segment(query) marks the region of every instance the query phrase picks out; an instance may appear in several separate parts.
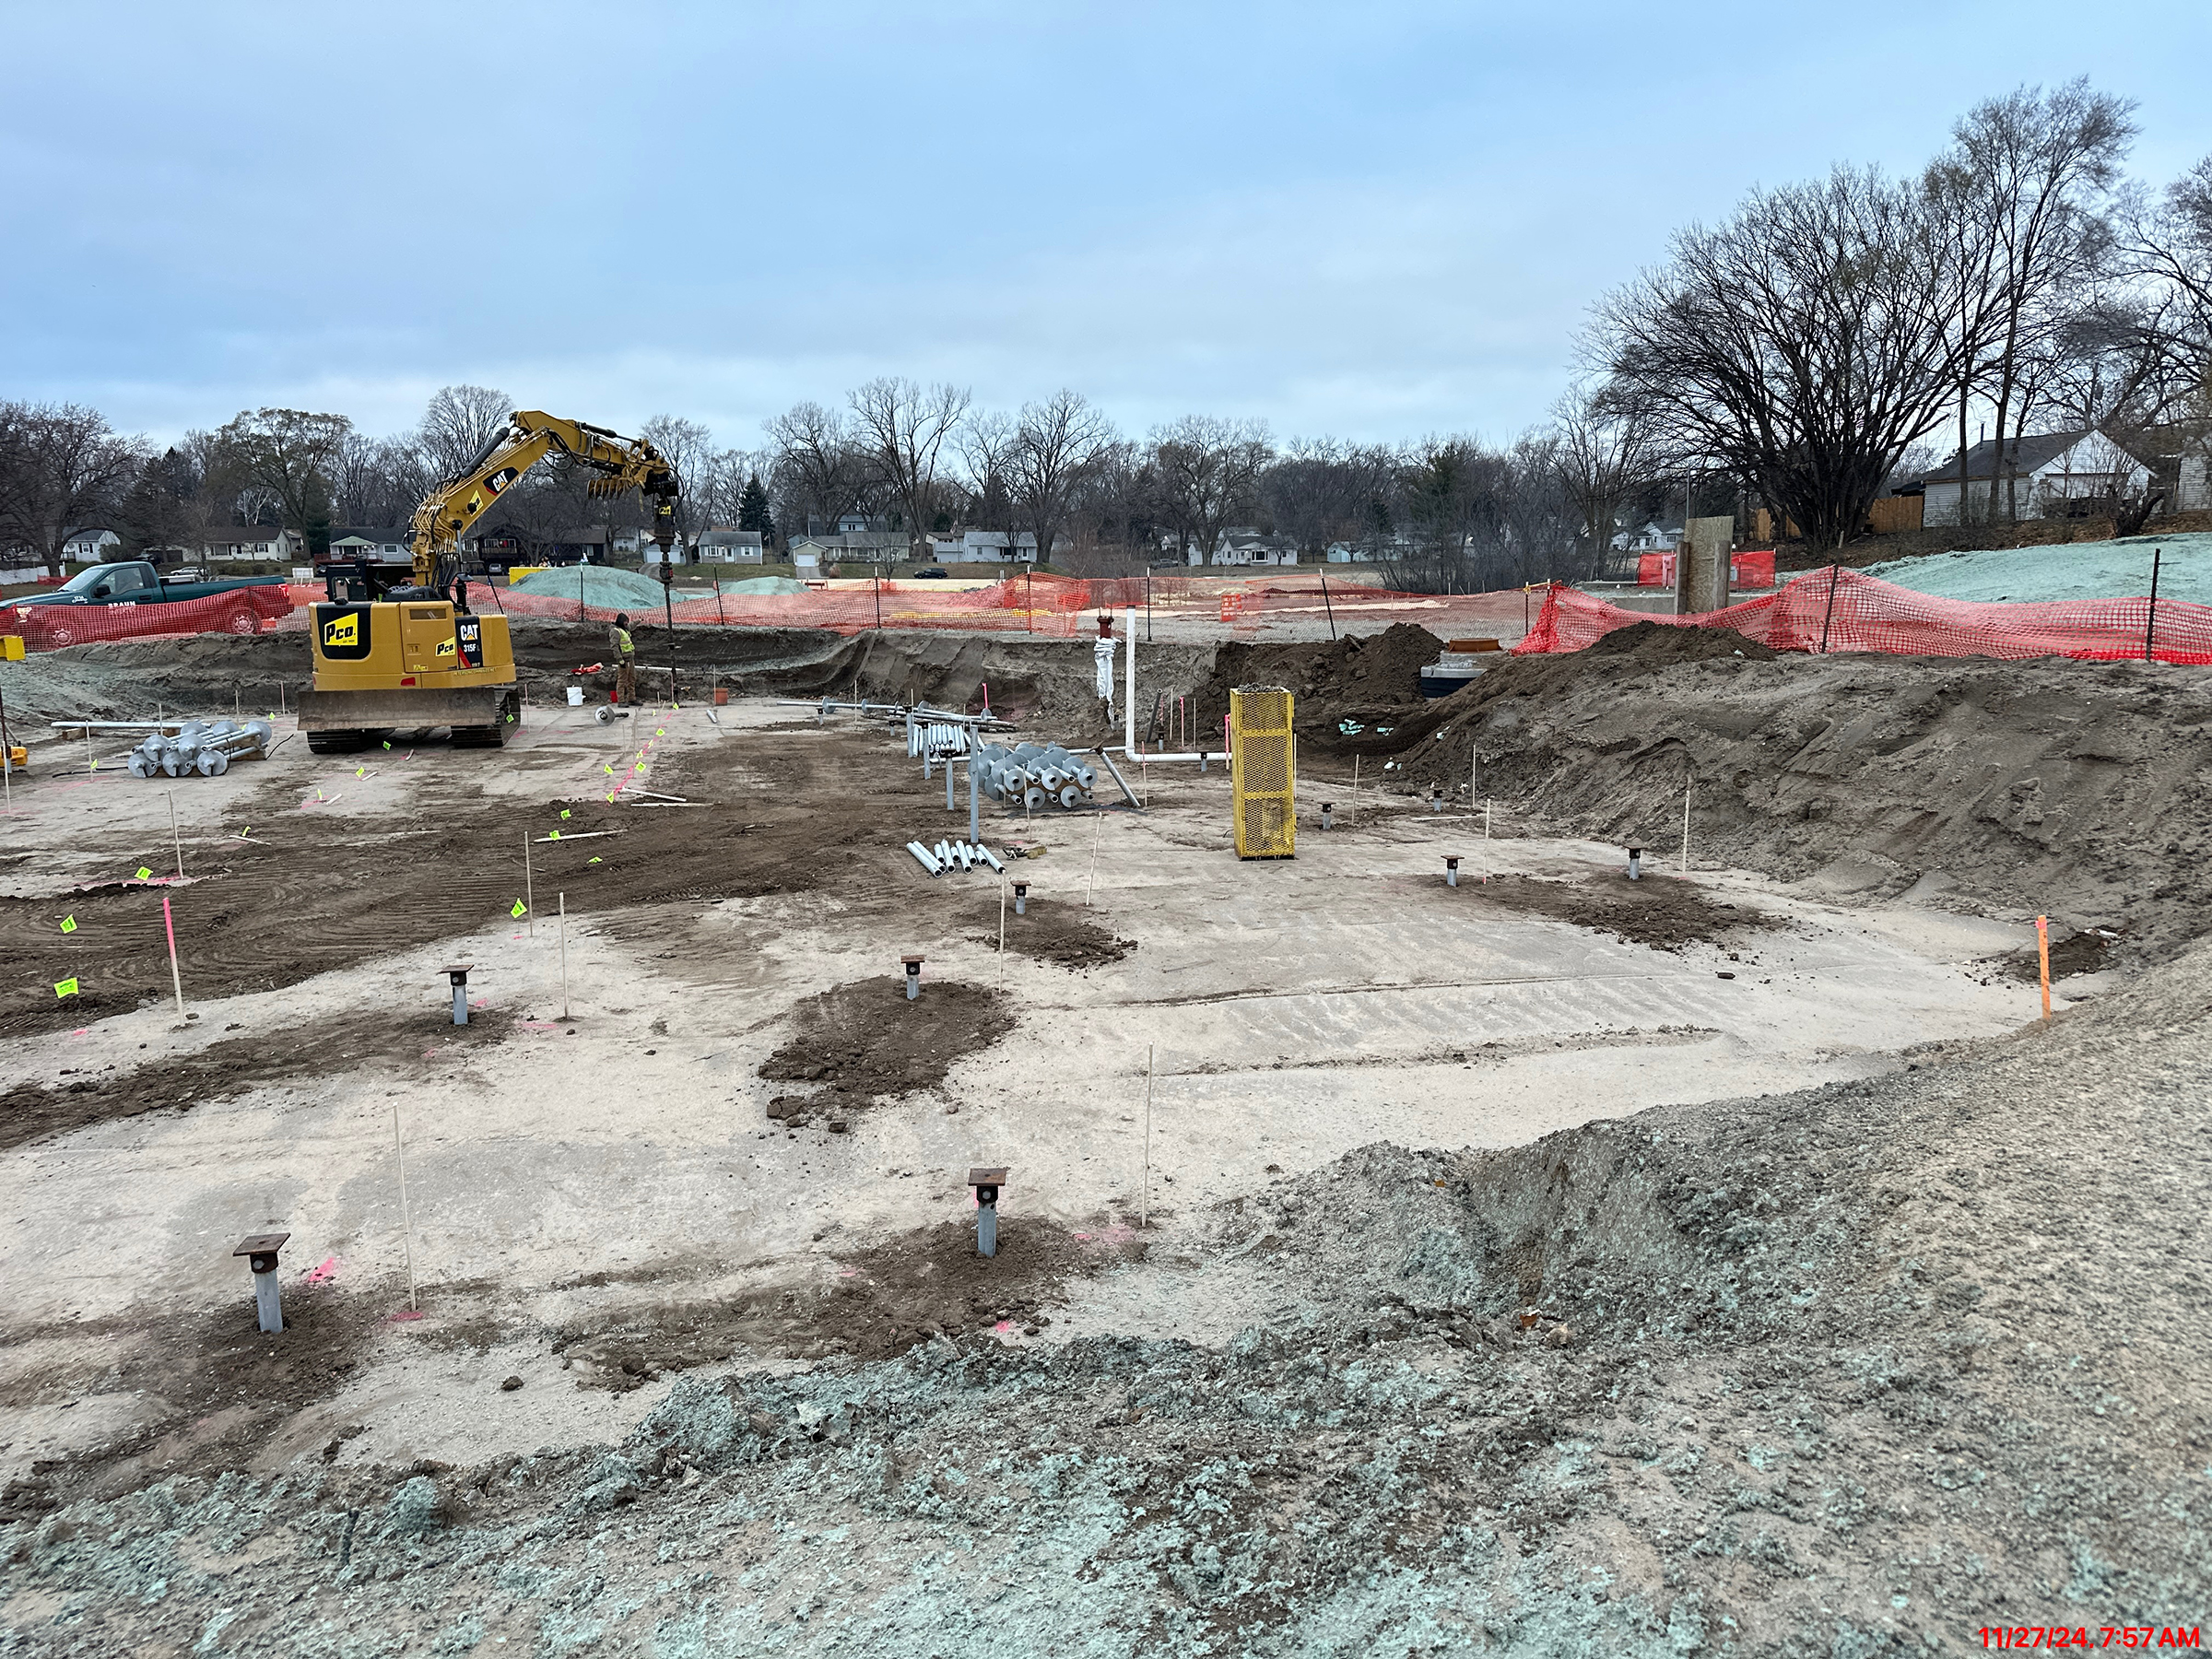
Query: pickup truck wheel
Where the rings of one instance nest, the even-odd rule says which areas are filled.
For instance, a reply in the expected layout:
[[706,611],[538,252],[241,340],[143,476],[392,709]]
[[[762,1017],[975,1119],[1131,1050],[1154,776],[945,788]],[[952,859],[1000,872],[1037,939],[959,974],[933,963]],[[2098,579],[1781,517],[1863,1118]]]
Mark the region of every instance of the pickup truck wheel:
[[230,633],[242,636],[257,634],[260,630],[262,618],[257,611],[248,607],[232,612],[226,619],[225,627]]

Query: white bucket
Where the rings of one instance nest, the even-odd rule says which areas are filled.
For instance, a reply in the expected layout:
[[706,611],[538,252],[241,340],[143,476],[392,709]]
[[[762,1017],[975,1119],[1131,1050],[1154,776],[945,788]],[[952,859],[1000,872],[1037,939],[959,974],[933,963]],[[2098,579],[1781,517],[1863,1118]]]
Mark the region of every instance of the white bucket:
[[569,707],[582,707],[584,702],[584,689],[580,686],[572,685],[567,688],[567,699]]

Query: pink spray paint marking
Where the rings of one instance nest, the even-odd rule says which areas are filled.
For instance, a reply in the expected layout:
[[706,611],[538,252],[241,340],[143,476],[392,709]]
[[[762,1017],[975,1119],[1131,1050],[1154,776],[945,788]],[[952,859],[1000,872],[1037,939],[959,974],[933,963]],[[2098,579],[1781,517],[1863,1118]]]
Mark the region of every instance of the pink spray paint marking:
[[399,1310],[387,1316],[387,1323],[407,1323],[420,1320],[425,1316],[418,1310]]
[[339,1261],[335,1255],[327,1258],[306,1275],[303,1283],[310,1285],[316,1285],[327,1282],[335,1277]]
[[1016,1329],[1012,1322],[1003,1320],[995,1323],[993,1328],[994,1332],[1002,1335],[1009,1335]]

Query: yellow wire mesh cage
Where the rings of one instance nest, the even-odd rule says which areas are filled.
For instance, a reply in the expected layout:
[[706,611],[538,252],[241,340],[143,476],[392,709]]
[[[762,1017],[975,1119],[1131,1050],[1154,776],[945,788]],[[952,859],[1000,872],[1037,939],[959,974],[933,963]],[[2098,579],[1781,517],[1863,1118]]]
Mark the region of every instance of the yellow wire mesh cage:
[[1290,857],[1295,855],[1295,754],[1292,729],[1293,697],[1286,688],[1245,686],[1230,694],[1231,767],[1236,849],[1240,858]]

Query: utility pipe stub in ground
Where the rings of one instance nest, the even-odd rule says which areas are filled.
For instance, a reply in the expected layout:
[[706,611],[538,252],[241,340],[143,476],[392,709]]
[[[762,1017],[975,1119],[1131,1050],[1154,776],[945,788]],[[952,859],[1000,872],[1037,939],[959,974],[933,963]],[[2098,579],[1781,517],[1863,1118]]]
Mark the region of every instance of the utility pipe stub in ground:
[[1628,861],[1628,876],[1630,880],[1639,880],[1641,860],[1643,850],[1636,845],[1627,848]]
[[1461,861],[1458,855],[1444,855],[1447,884],[1454,888],[1457,886],[1459,865]]
[[915,1000],[918,996],[919,980],[924,956],[920,954],[908,954],[901,958],[904,971],[907,1000]]
[[1323,802],[1321,808],[1320,823],[1322,830],[1326,830],[1333,829],[1333,818],[1334,802]]
[[1026,897],[1030,884],[1025,880],[1016,880],[1013,885],[1016,914],[1026,914]]
[[442,971],[447,974],[452,990],[453,1009],[453,1025],[462,1026],[468,1024],[467,982],[468,975],[473,969],[473,963],[464,962],[446,965]]
[[253,1285],[258,1330],[264,1334],[281,1334],[283,1327],[277,1276],[278,1253],[288,1238],[288,1232],[249,1236],[232,1252],[233,1256],[248,1256]]

